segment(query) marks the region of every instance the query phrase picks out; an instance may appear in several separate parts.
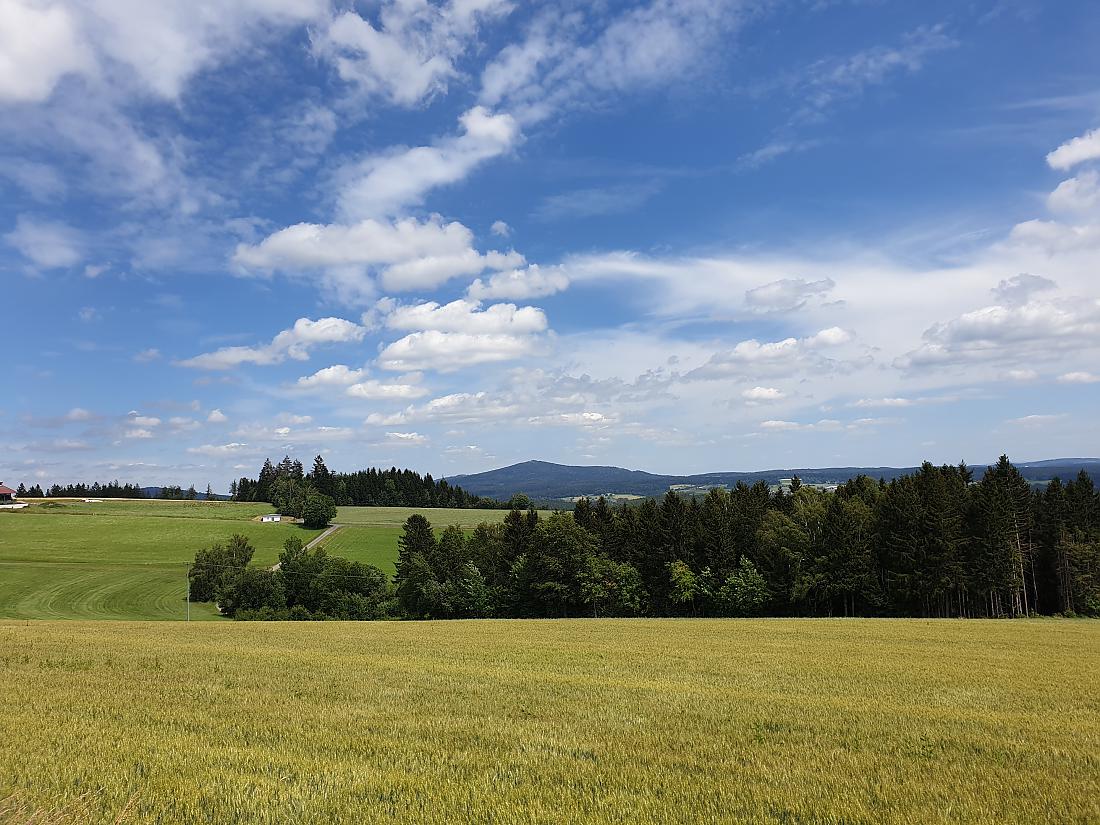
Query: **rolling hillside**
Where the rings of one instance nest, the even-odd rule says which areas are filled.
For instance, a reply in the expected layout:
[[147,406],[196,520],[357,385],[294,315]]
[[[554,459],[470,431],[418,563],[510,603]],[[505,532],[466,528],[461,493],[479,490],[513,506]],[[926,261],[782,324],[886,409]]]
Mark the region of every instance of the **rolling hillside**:
[[[915,471],[915,467],[875,467],[795,468],[740,472],[718,472],[689,475],[663,475],[611,466],[573,466],[533,460],[486,472],[449,477],[448,481],[460,485],[471,493],[506,500],[516,493],[524,493],[535,499],[559,499],[582,495],[619,494],[646,496],[662,496],[672,485],[715,486],[733,486],[739,481],[751,484],[761,480],[773,484],[796,475],[805,483],[820,484],[843,482],[860,474],[887,480]],[[1068,458],[1017,463],[1018,470],[1031,482],[1044,482],[1054,477],[1073,478],[1083,469],[1100,482],[1100,458]],[[974,465],[977,475],[986,465]]]

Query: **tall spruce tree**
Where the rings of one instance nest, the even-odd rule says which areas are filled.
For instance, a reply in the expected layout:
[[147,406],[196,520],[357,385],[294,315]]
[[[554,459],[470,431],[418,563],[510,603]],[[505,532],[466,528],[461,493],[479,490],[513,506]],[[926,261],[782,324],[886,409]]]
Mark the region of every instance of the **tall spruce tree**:
[[432,592],[437,584],[430,562],[436,551],[436,539],[430,523],[422,514],[412,514],[406,521],[398,541],[399,551],[396,567],[395,584],[399,601],[407,614],[417,617],[429,616],[436,601]]

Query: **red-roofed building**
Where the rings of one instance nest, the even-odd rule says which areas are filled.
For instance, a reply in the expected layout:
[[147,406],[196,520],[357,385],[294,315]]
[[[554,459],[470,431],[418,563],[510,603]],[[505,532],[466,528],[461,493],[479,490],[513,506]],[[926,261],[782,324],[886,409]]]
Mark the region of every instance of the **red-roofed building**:
[[0,483],[0,503],[9,503],[15,500],[16,491],[9,488]]

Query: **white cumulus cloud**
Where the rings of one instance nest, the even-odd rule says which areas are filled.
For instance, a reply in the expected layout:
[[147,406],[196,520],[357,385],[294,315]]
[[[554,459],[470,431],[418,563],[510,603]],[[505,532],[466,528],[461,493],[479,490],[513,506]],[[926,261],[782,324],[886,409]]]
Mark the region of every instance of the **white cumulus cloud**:
[[1095,129],[1080,136],[1069,140],[1047,155],[1047,163],[1054,169],[1065,170],[1084,162],[1100,159],[1100,129]]
[[387,432],[385,435],[387,441],[397,444],[412,445],[419,445],[427,443],[429,439],[427,436],[416,432]]
[[537,341],[534,337],[503,334],[476,334],[460,332],[442,332],[435,329],[413,333],[386,346],[379,356],[378,363],[384,369],[396,371],[408,371],[431,370],[442,372],[450,372],[474,365],[512,360],[533,354],[537,348]]
[[741,393],[741,397],[747,401],[755,403],[776,401],[781,400],[787,396],[779,388],[757,386],[746,390]]
[[504,299],[522,300],[553,295],[568,288],[570,280],[561,267],[541,267],[537,264],[531,264],[525,268],[493,273],[485,282],[479,278],[474,281],[467,290],[467,296],[475,300]]
[[371,413],[364,422],[367,426],[392,426],[414,421],[428,421],[441,422],[453,425],[480,424],[513,418],[519,413],[520,407],[515,403],[484,391],[474,393],[464,392],[437,397],[419,406],[410,406],[400,412],[392,414]]
[[188,453],[213,457],[222,457],[234,455],[246,450],[249,446],[245,443],[237,442],[233,442],[222,445],[217,445],[207,444],[195,447],[188,448]]
[[1096,170],[1087,170],[1078,175],[1061,182],[1058,186],[1048,197],[1047,203],[1052,212],[1073,213],[1086,213],[1096,211],[1100,206],[1100,173]]
[[386,319],[386,326],[392,329],[421,331],[434,330],[445,332],[522,335],[543,332],[547,327],[547,319],[542,310],[536,307],[518,307],[514,304],[495,304],[482,309],[479,301],[459,299],[444,305],[429,302],[408,306],[397,306]]
[[326,285],[346,301],[361,301],[372,296],[376,289],[372,276],[377,275],[383,288],[394,292],[436,287],[455,277],[476,275],[487,270],[508,268],[524,262],[519,253],[491,251],[483,254],[474,249],[472,232],[459,222],[444,223],[436,217],[424,221],[408,218],[393,222],[368,219],[350,225],[296,224],[272,234],[259,243],[239,245],[233,257],[234,263],[246,274],[269,274],[279,271],[292,276],[307,277],[320,270]]
[[409,400],[419,398],[428,394],[428,390],[422,386],[410,383],[392,382],[385,382],[372,379],[351,385],[346,390],[346,394],[354,398],[373,400]]
[[362,380],[366,374],[363,369],[352,369],[342,363],[318,370],[310,376],[304,376],[297,379],[296,386],[300,389],[316,389],[336,387],[345,387]]
[[1100,377],[1092,373],[1085,371],[1068,372],[1059,376],[1058,381],[1062,383],[1079,384],[1088,384],[1100,382]]
[[288,358],[301,361],[308,360],[310,350],[318,345],[361,341],[367,331],[360,326],[344,319],[331,317],[315,320],[300,317],[292,327],[277,334],[269,344],[258,347],[232,346],[177,362],[181,366],[211,370],[225,370],[244,364],[268,365],[280,363]]

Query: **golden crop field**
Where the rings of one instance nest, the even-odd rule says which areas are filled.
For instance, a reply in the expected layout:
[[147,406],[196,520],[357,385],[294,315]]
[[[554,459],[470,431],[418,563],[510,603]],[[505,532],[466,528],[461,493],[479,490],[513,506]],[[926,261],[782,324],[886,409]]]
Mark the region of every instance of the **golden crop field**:
[[1100,623],[1087,621],[755,620],[532,620],[413,623],[184,623],[0,622],[0,742],[0,794],[10,809],[79,810],[78,822],[188,823],[1097,823],[1100,810]]

